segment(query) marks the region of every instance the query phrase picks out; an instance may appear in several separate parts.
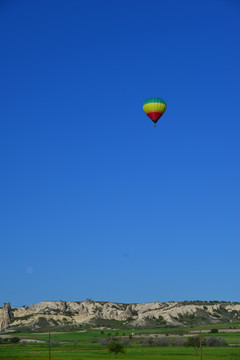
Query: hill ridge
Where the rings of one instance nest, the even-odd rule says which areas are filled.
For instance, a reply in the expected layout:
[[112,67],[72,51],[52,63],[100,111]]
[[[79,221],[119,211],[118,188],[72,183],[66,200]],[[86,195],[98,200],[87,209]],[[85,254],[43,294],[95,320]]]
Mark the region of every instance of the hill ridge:
[[0,310],[0,331],[20,329],[25,328],[34,330],[35,329],[50,327],[79,327],[87,325],[96,326],[107,326],[111,327],[111,325],[126,327],[148,327],[179,326],[209,324],[223,323],[240,321],[240,303],[236,302],[233,303],[224,301],[202,301],[198,300],[192,301],[147,302],[141,303],[122,303],[106,301],[95,301],[87,298],[85,301],[44,301],[34,305],[19,307],[11,307],[10,303],[5,303]]

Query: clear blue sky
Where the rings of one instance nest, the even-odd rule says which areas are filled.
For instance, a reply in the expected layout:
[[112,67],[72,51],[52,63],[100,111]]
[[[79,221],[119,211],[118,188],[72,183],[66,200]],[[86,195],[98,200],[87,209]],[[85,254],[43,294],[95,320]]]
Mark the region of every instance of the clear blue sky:
[[[240,97],[240,3],[232,0],[187,1],[167,0],[133,1],[21,0],[0,0],[0,111],[1,117],[0,140],[1,161],[0,214],[1,290],[0,305],[8,300],[13,305],[27,305],[45,300],[83,300],[87,298],[125,302],[138,302],[201,299],[240,301],[239,272],[240,234],[240,124],[239,119]],[[169,104],[156,129],[143,111],[142,104],[147,97],[161,97]]]

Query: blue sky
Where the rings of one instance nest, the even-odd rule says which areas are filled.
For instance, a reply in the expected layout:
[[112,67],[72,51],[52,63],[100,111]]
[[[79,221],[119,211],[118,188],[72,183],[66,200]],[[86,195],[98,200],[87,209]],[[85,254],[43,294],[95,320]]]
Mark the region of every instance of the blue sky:
[[[239,39],[240,31],[240,6],[238,1],[211,0],[207,1],[135,1],[131,0],[111,1],[40,0],[6,1],[0,2],[0,106],[1,112],[0,144],[1,162],[0,216],[1,260],[1,290],[0,305],[8,300],[13,305],[27,305],[45,300],[83,300],[87,298],[125,302],[137,302],[203,299],[239,301],[240,175],[239,165],[240,153],[239,137],[240,57]],[[169,104],[156,129],[141,108],[147,97],[161,97]]]

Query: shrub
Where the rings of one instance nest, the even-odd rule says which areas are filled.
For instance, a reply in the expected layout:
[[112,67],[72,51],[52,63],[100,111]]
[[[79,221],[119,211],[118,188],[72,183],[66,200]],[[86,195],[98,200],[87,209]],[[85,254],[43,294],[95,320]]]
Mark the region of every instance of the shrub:
[[139,342],[139,344],[144,346],[148,346],[152,344],[152,340],[154,339],[150,338],[145,337],[147,338],[142,338]]
[[129,340],[127,339],[121,339],[119,342],[125,346],[129,346],[130,344]]
[[180,337],[177,338],[176,338],[172,341],[172,345],[175,346],[184,346],[187,340]]
[[141,345],[148,346],[168,346],[169,344],[169,339],[166,337],[162,337],[155,339],[157,338],[148,337],[150,338],[144,338],[139,341],[140,346]]
[[218,329],[211,329],[211,331],[209,332],[214,333],[218,333]]
[[17,343],[21,340],[20,339],[19,337],[11,337],[13,338],[9,338],[9,342],[12,343]]
[[197,352],[199,347],[200,347],[200,337],[198,336],[192,336],[194,337],[189,337],[185,343],[184,345],[187,347],[193,347],[195,352],[196,357],[197,356]]
[[205,337],[203,340],[202,344],[206,346],[212,347],[225,346],[227,345],[227,343],[225,339],[220,337],[214,337],[210,336],[212,337]]
[[153,346],[168,346],[169,344],[169,339],[166,337],[161,337],[157,339],[154,339],[153,344]]
[[193,347],[195,348],[200,346],[200,340],[199,336],[191,336],[193,337],[189,337],[186,342],[185,345],[187,347]]
[[102,345],[110,345],[116,342],[116,339],[111,337],[112,338],[108,337],[103,337],[105,338],[100,338],[99,340],[99,344]]

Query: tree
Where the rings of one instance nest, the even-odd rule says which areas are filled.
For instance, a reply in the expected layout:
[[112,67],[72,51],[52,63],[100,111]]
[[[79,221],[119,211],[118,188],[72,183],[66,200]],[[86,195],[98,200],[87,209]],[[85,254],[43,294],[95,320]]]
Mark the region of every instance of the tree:
[[198,336],[193,336],[188,338],[185,344],[186,347],[193,347],[195,351],[195,355],[197,356],[197,351],[200,346],[200,337]]
[[120,353],[124,354],[125,352],[125,346],[123,344],[119,343],[112,343],[114,344],[110,344],[108,347],[109,352],[111,352],[115,354],[115,358],[117,358],[117,355]]

